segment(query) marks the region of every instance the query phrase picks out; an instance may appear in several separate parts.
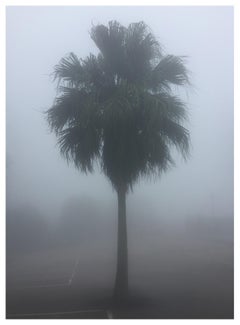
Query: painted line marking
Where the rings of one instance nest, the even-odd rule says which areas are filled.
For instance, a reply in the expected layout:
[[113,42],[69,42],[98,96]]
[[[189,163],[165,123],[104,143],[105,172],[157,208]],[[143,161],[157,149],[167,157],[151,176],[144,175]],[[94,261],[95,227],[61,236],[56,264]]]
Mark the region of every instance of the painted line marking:
[[64,312],[57,312],[39,313],[35,313],[11,314],[7,314],[8,317],[15,316],[33,316],[50,315],[56,315],[73,314],[81,313],[98,312],[107,312],[107,316],[108,315],[108,311],[101,309],[89,309],[87,310],[70,311]]
[[43,288],[52,287],[65,286],[69,286],[69,285],[68,281],[67,283],[52,284],[46,285],[34,285],[30,286],[18,287],[21,289],[36,288]]
[[74,264],[73,270],[68,282],[69,284],[70,285],[71,285],[74,277],[76,273],[76,271],[80,261],[80,257],[78,257],[75,262],[75,266]]
[[111,319],[113,319],[113,315],[111,311],[110,310],[106,310],[108,318]]
[[38,288],[47,288],[51,287],[66,286],[71,286],[76,273],[77,269],[78,266],[80,261],[80,257],[78,257],[75,262],[74,267],[73,267],[71,275],[67,282],[55,284],[43,285],[35,285],[29,286],[19,287],[19,289]]

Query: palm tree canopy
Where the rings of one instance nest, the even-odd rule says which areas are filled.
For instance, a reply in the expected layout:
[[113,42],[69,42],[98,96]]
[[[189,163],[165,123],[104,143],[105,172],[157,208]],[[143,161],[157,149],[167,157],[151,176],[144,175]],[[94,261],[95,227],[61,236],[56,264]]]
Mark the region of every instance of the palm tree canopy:
[[188,154],[189,144],[189,131],[182,125],[187,117],[186,107],[182,100],[173,94],[172,85],[182,86],[189,83],[187,71],[185,67],[183,58],[172,55],[163,55],[160,45],[144,22],[132,23],[126,28],[115,21],[110,21],[108,26],[98,25],[93,27],[90,36],[100,51],[97,56],[91,54],[84,60],[79,58],[73,53],[61,60],[54,70],[54,78],[58,80],[58,94],[52,106],[47,112],[47,119],[52,130],[56,133],[61,152],[67,160],[74,162],[75,166],[85,172],[93,171],[94,162],[99,161],[102,169],[111,182],[115,189],[122,185],[127,191],[139,177],[164,171],[174,163],[170,153],[171,145],[175,146],[185,158]]

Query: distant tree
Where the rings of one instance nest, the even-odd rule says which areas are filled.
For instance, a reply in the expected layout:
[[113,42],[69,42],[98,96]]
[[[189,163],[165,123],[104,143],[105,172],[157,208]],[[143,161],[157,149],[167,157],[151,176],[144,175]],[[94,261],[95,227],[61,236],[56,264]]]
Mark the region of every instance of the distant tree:
[[26,206],[19,206],[14,208],[8,206],[6,210],[6,244],[7,254],[11,254],[22,253],[32,251],[42,250],[45,246],[49,237],[47,224],[46,219],[37,209],[32,206],[24,205]]
[[93,242],[99,240],[104,233],[106,236],[106,216],[104,212],[103,206],[94,200],[87,197],[71,197],[64,205],[62,211],[61,217],[58,223],[58,227],[60,238],[58,239],[65,241],[65,244],[86,244],[90,237]]
[[91,30],[91,37],[100,51],[97,56],[91,54],[85,59],[80,59],[73,53],[62,59],[59,64],[55,66],[54,79],[58,81],[58,93],[53,105],[47,112],[47,119],[52,130],[56,133],[61,153],[68,161],[72,161],[83,172],[92,172],[96,162],[100,162],[101,169],[110,181],[118,196],[118,239],[117,268],[114,295],[117,300],[121,300],[127,297],[128,291],[128,267],[127,244],[126,207],[126,195],[141,176],[158,175],[174,164],[170,151],[171,147],[175,146],[186,159],[189,148],[189,131],[182,125],[187,117],[186,107],[182,100],[173,94],[173,85],[181,86],[189,83],[188,74],[182,57],[171,55],[163,55],[160,45],[148,27],[144,22],[132,23],[126,28],[115,21],[110,21],[108,26],[100,25],[94,26]]

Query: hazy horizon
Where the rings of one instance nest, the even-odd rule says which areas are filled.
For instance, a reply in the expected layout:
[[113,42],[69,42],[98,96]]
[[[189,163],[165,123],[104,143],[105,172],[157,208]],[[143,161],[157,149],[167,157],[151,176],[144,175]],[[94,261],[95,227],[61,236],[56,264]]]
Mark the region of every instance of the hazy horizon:
[[[83,227],[82,248],[93,240],[92,252],[101,247],[112,256],[116,245],[117,197],[110,183],[97,167],[93,174],[83,174],[61,157],[55,135],[51,133],[45,119],[44,113],[53,103],[56,93],[57,84],[52,82],[51,72],[61,58],[72,52],[83,59],[91,53],[97,54],[98,50],[89,35],[92,25],[100,23],[105,25],[111,20],[117,20],[126,27],[133,22],[144,21],[150,28],[162,46],[165,54],[185,56],[187,69],[189,70],[192,87],[175,91],[187,104],[189,112],[189,120],[186,124],[191,136],[190,158],[185,162],[175,151],[174,156],[176,166],[153,181],[144,179],[139,180],[127,197],[127,215],[130,246],[135,257],[140,255],[140,246],[147,261],[154,256],[150,248],[156,253],[161,245],[163,257],[168,261],[167,244],[172,252],[172,262],[177,264],[178,254],[173,250],[179,239],[184,251],[194,249],[197,242],[193,239],[206,235],[205,242],[209,250],[206,254],[211,254],[211,247],[216,247],[216,259],[228,265],[231,275],[232,259],[234,179],[233,174],[233,75],[233,7],[229,6],[140,7],[96,7],[79,6],[73,7],[16,7],[6,7],[6,56],[7,60],[6,95],[6,145],[7,221],[10,225],[12,239],[20,228],[18,241],[24,237],[25,225],[32,219],[33,224],[29,231],[35,233],[39,226],[47,235],[48,229],[58,244],[64,238],[69,241],[74,230]],[[186,257],[186,263],[193,263],[194,257]],[[23,251],[28,248],[29,244],[23,243]],[[88,238],[84,238],[84,231],[89,234]],[[64,236],[64,229],[68,228],[68,219],[70,225]],[[47,246],[41,246],[43,251],[47,251]],[[142,245],[141,238],[145,240],[146,246]],[[81,241],[76,240],[73,245],[78,245]],[[54,227],[60,232],[57,236]],[[137,259],[133,267],[137,268]]]

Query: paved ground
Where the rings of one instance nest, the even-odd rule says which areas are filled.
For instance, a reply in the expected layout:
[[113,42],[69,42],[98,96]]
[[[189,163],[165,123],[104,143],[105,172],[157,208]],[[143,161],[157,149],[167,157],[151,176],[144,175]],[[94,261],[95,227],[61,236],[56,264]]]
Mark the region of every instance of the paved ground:
[[66,249],[56,249],[17,256],[7,256],[7,318],[110,318],[167,318],[176,319],[187,318],[233,318],[233,252],[231,243],[222,241],[188,240],[182,236],[169,239],[163,235],[161,239],[145,241],[141,249],[130,245],[129,252],[129,276],[131,299],[125,308],[117,309],[113,307],[111,299],[115,268],[115,255],[111,248],[102,246],[84,247],[70,247]]

